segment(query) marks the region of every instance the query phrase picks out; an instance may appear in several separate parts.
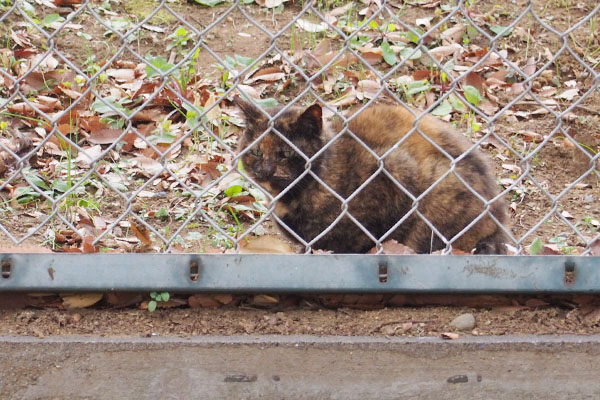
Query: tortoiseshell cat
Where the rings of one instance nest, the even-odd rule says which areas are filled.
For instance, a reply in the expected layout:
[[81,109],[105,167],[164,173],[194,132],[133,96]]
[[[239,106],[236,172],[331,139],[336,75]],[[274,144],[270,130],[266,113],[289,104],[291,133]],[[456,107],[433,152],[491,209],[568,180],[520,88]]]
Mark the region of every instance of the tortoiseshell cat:
[[[344,200],[354,196],[348,203],[348,211],[374,238],[381,239],[390,229],[395,228],[384,240],[394,239],[420,253],[428,253],[445,247],[444,243],[413,209],[413,199],[407,193],[417,198],[450,169],[450,159],[439,151],[418,132],[414,131],[405,141],[383,159],[384,169],[404,187],[406,193],[382,171],[359,191],[358,190],[379,168],[376,158],[346,131],[311,162],[311,170]],[[246,128],[241,138],[240,149],[253,145],[241,157],[246,172],[273,196],[280,194],[305,171],[306,160],[271,130],[257,144],[251,144],[268,129],[268,117],[252,104],[236,97],[235,102],[245,113]],[[307,242],[313,240],[331,225],[342,212],[342,202],[308,173],[277,201],[275,212],[287,226]],[[451,239],[485,211],[484,204],[451,172],[433,187],[418,203],[416,210],[429,220],[445,238]],[[400,106],[376,105],[364,110],[349,122],[349,130],[362,140],[376,155],[381,156],[400,141],[413,127],[415,119],[411,112]],[[306,109],[291,107],[274,121],[274,127],[308,157],[314,156],[333,136],[342,131],[342,122],[338,119],[327,128],[323,127],[321,106],[315,104]],[[343,216],[329,231],[311,246],[316,249],[332,250],[337,253],[363,253],[374,247],[374,242],[349,217]],[[453,242],[453,247],[469,252],[473,249],[480,254],[506,254],[505,234],[487,214]],[[473,149],[456,164],[455,171],[485,200],[493,199],[499,192],[489,162],[478,149]],[[472,145],[465,137],[434,117],[427,115],[420,120],[417,128],[454,158],[462,156]],[[507,220],[506,207],[502,199],[490,204],[489,212],[503,225]],[[274,116],[282,107],[264,110]]]

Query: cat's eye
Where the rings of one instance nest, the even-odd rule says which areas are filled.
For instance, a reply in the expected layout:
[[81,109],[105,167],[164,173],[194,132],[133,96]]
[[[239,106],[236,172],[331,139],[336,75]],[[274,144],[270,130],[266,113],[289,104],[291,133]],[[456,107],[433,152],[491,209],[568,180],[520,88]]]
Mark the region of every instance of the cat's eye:
[[281,156],[284,158],[288,158],[292,157],[294,153],[293,150],[289,149],[291,150],[285,150],[281,152]]
[[263,153],[260,149],[256,148],[252,148],[250,151],[251,154],[257,157],[262,157]]

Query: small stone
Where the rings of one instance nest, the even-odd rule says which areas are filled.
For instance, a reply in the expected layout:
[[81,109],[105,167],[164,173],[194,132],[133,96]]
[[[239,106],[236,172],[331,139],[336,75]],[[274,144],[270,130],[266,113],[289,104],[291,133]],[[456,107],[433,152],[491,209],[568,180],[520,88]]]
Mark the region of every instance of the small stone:
[[592,203],[594,200],[594,196],[590,194],[585,196],[585,202],[588,203]]
[[450,323],[451,326],[461,331],[470,330],[472,330],[475,326],[475,319],[473,315],[469,313],[465,313],[457,317],[453,320]]
[[385,326],[381,328],[381,332],[386,336],[394,336],[396,331],[396,328],[393,326]]

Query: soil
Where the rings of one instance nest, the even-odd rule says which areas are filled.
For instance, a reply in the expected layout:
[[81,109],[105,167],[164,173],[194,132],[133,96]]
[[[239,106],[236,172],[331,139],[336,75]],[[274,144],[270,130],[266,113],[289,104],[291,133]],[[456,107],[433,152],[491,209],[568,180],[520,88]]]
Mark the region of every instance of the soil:
[[[292,297],[289,301],[282,297],[273,309],[258,309],[249,301],[241,300],[216,308],[179,308],[159,309],[153,313],[135,308],[115,309],[105,305],[95,309],[57,310],[41,305],[26,309],[0,310],[0,333],[38,336],[79,334],[108,336],[215,335],[249,334],[383,335],[429,336],[455,330],[448,325],[458,314],[473,313],[477,327],[465,333],[474,335],[509,334],[587,334],[600,333],[600,316],[593,301],[510,299],[487,305],[477,302],[469,307],[447,300],[452,306],[425,306],[426,302],[408,307],[406,302],[391,305],[378,300],[361,305]],[[530,112],[539,107],[525,98],[495,121],[495,131],[499,137],[517,150],[507,149],[495,139],[483,145],[494,161],[498,178],[509,179],[519,171],[529,170],[529,177],[519,190],[511,190],[507,195],[511,200],[512,233],[520,246],[528,245],[538,236],[546,243],[558,243],[558,252],[575,252],[597,233],[598,227],[582,221],[600,220],[600,188],[597,175],[578,181],[579,185],[570,187],[589,166],[587,157],[566,138],[571,137],[592,148],[598,148],[600,137],[600,93],[596,90],[571,110],[574,118],[562,121],[556,133],[557,121],[549,114],[514,116],[519,111]],[[221,21],[204,34],[204,43],[221,60],[232,53],[257,58],[271,47],[271,38],[261,28],[273,33],[285,26],[302,9],[299,3],[287,2],[281,12],[268,11],[253,4],[243,8],[262,28],[251,22],[238,10],[219,20],[228,7],[206,8],[183,2],[170,5],[179,16],[160,15],[149,24],[171,32],[182,23],[180,17],[200,30],[217,21]],[[82,25],[93,40],[88,40],[66,29],[55,37],[55,48],[75,65],[81,69],[91,54],[102,60],[112,56],[119,45],[118,35],[103,36],[107,29],[98,24],[90,13],[84,12],[72,21]],[[581,1],[572,8],[567,0],[533,0],[533,9],[549,21],[554,29],[564,30],[589,14],[596,1]],[[547,47],[552,54],[561,48],[561,39],[529,16],[518,22],[523,29],[533,29],[534,41],[526,43],[514,36],[501,42],[501,47],[510,49],[512,55],[524,51],[538,58]],[[18,208],[19,213],[3,213],[1,222],[15,238],[21,238],[40,225],[49,209],[42,205]],[[581,83],[582,93],[592,87],[592,76],[568,51],[563,51],[555,68],[561,81],[574,80]],[[477,0],[477,13],[495,13],[496,25],[508,26],[525,8],[527,1],[518,0],[494,12],[499,3],[491,0]],[[137,200],[134,209],[187,208],[194,202],[173,192],[155,190],[156,196]],[[165,35],[143,28],[129,47],[142,56],[165,49]],[[598,47],[599,37],[585,22],[566,39],[577,55],[589,45]],[[118,219],[125,211],[125,201],[120,197],[107,192],[102,199],[102,216],[108,220]],[[219,78],[221,71],[213,66],[218,60],[206,50],[200,58],[199,70],[209,78]],[[157,231],[176,231],[183,221],[156,218],[151,221]],[[139,20],[145,17],[124,2],[112,3],[114,12]],[[430,11],[415,7],[402,7],[400,17],[411,23]],[[176,250],[190,252],[210,251],[212,243],[202,240]],[[292,34],[289,30],[272,42],[282,49],[289,49]],[[48,242],[44,227],[24,243],[36,245]],[[300,89],[300,85],[275,94],[281,100],[293,98]],[[528,140],[525,131],[553,137],[545,143]],[[209,229],[207,223],[188,226],[181,234]],[[165,247],[145,248],[132,245],[126,251],[163,251]],[[138,62],[139,58],[126,49],[118,58]],[[127,229],[116,226],[115,236],[127,236]],[[6,26],[20,21],[20,16],[11,15]],[[278,232],[269,219],[266,228],[267,232]],[[542,86],[549,84],[541,76],[535,84]],[[187,299],[181,298],[180,306],[186,307]],[[487,45],[480,35],[481,46]],[[242,221],[246,228],[252,222]],[[512,98],[499,99],[508,103]],[[483,122],[482,131],[489,127]]]
[[[41,337],[55,335],[144,336],[234,335],[283,334],[394,336],[438,336],[446,332],[457,332],[468,335],[539,334],[589,334],[600,333],[600,303],[597,298],[589,297],[574,299],[507,298],[488,296],[397,296],[398,304],[448,303],[456,306],[439,306],[383,307],[382,296],[374,295],[323,296],[317,297],[279,297],[279,304],[264,310],[250,304],[252,297],[237,299],[238,305],[230,305],[213,308],[159,309],[151,313],[147,310],[125,309],[87,309],[66,311],[46,309],[0,310],[0,335],[24,335]],[[468,312],[475,317],[475,328],[460,332],[449,324],[453,319]],[[480,305],[466,307],[468,303]],[[339,306],[345,302],[351,306]]]

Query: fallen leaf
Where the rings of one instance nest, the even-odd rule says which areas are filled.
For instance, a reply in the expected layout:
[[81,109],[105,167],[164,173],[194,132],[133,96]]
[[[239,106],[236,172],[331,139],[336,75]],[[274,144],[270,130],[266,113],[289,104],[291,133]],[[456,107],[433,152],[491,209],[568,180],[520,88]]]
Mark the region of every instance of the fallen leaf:
[[482,99],[477,106],[480,110],[482,110],[485,114],[490,116],[495,115],[499,108],[499,106],[493,102],[487,99]]
[[357,83],[356,90],[356,95],[359,100],[363,100],[365,98],[369,99],[373,99],[377,94],[381,86],[379,82],[372,80],[362,80]]
[[139,155],[134,159],[136,164],[140,169],[144,175],[148,177],[152,177],[164,170],[161,163],[149,157],[143,155]]
[[134,80],[135,78],[135,74],[133,69],[109,69],[105,73],[110,77],[114,78],[119,82],[130,82]]
[[451,332],[443,332],[445,333],[441,333],[440,337],[443,339],[448,340],[455,340],[459,338],[460,337],[459,334]]
[[455,43],[461,41],[464,34],[466,30],[466,26],[462,23],[458,23],[452,27],[447,29],[440,34],[440,37],[450,43]]
[[257,4],[263,7],[270,8],[274,8],[278,7],[288,0],[255,0]]
[[281,71],[279,67],[268,67],[259,70],[254,73],[251,77],[247,78],[244,82],[244,84],[249,84],[261,80],[270,82],[274,82],[282,79],[285,77],[285,73]]
[[484,95],[486,91],[485,89],[486,83],[484,79],[476,73],[474,72],[470,72],[465,76],[464,81],[466,85],[474,86],[482,95]]
[[296,26],[297,26],[303,30],[312,33],[324,32],[328,29],[328,25],[324,22],[321,22],[318,24],[301,19],[300,19],[296,21]]
[[67,309],[74,309],[90,307],[98,302],[102,299],[103,295],[102,293],[80,293],[76,294],[61,294],[60,296],[63,302],[63,306]]
[[543,86],[537,93],[538,95],[544,97],[548,97],[553,96],[557,93],[558,89],[556,87],[552,86]]
[[83,253],[97,253],[98,249],[93,244],[95,237],[90,235],[87,235],[83,237],[82,241],[83,249]]
[[574,216],[567,211],[568,210],[563,210],[561,213],[561,215],[565,218],[570,219],[574,219]]
[[105,295],[105,303],[109,304],[115,308],[122,308],[134,305],[142,301],[142,295],[138,293],[118,292],[107,292]]
[[556,96],[556,98],[565,100],[570,101],[574,99],[578,94],[579,89],[575,88],[571,89],[569,89]]
[[354,88],[355,87],[348,87],[341,95],[341,96],[334,100],[330,102],[328,102],[329,105],[334,106],[345,106],[350,105],[356,103],[357,99],[356,92]]
[[516,96],[520,95],[521,94],[525,91],[525,87],[523,83],[514,83],[509,87],[508,91],[511,95]]
[[92,164],[98,160],[102,152],[102,149],[100,145],[96,145],[88,148],[88,146],[82,148],[74,162],[80,167],[83,168],[89,168]]
[[144,226],[140,224],[136,221],[132,219],[131,218],[130,223],[131,223],[130,228],[134,233],[139,240],[146,246],[150,247],[152,245],[152,241],[150,235],[150,231]]
[[273,235],[263,235],[261,236],[249,238],[247,242],[243,239],[240,243],[240,247],[239,252],[245,254],[249,254],[253,253],[260,254],[266,253],[287,254],[295,253],[293,249],[288,243]]
[[527,61],[525,66],[521,70],[529,77],[533,75],[536,71],[536,62],[534,57],[530,57]]
[[102,119],[98,116],[92,116],[92,117],[80,119],[81,127],[90,133],[89,137],[86,139],[93,144],[111,144],[115,142],[124,131],[121,129],[114,129],[105,124],[100,121]]
[[212,294],[195,294],[187,298],[188,305],[192,308],[215,308],[223,306],[218,300],[214,298]]
[[278,304],[279,302],[279,298],[275,296],[273,296],[262,294],[257,294],[259,295],[254,295],[250,303],[255,306],[264,307],[272,306]]
[[440,46],[429,50],[429,53],[438,61],[440,61],[446,57],[452,55],[457,55],[464,51],[463,47],[459,43],[454,43],[450,45]]
[[427,17],[418,18],[417,17],[415,21],[416,25],[424,28],[427,30],[429,29],[431,25],[431,20],[435,17],[433,16],[425,16]]
[[351,2],[349,2],[349,3],[343,6],[337,7],[330,11],[329,14],[334,17],[337,17],[346,14],[346,12],[350,10],[355,5]]

